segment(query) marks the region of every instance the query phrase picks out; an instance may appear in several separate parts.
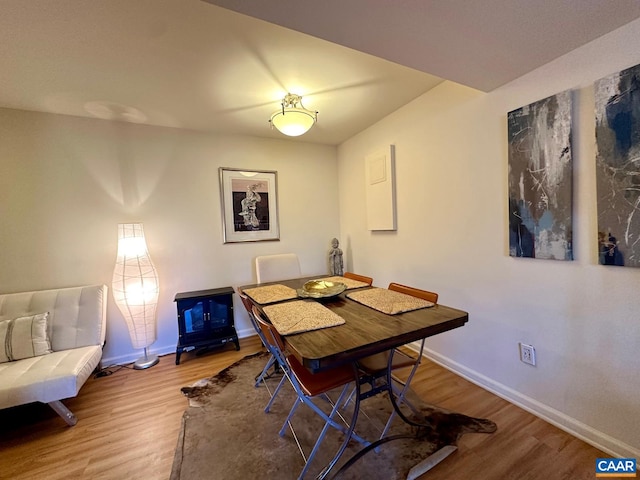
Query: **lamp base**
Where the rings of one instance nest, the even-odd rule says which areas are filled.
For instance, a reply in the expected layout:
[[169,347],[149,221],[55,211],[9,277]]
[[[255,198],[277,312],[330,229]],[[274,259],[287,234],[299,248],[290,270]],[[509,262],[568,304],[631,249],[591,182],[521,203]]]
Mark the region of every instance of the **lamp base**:
[[133,369],[144,369],[149,368],[155,365],[159,362],[159,357],[156,355],[145,355],[136,361],[133,365]]

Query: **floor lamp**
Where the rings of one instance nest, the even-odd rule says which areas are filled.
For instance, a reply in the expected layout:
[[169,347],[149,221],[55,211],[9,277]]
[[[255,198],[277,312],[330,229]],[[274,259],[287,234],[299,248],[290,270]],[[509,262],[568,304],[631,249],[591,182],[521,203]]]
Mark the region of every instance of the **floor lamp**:
[[148,368],[158,363],[159,359],[157,355],[148,355],[147,349],[156,339],[156,310],[159,294],[159,285],[157,272],[148,252],[142,224],[138,223],[118,224],[118,243],[117,254],[112,283],[112,290],[115,302],[123,315],[126,321],[133,347],[137,349],[144,348],[144,356],[135,362],[133,368],[138,369]]

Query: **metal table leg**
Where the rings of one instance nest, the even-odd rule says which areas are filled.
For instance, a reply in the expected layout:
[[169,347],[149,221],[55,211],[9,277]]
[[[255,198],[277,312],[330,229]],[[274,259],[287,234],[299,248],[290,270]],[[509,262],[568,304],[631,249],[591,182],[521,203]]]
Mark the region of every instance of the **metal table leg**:
[[[415,435],[393,435],[383,437],[362,449],[345,463],[331,478],[335,480],[339,479],[346,470],[364,455],[372,450],[376,450],[382,444],[395,440],[418,437],[420,434],[420,429],[431,428],[426,422],[418,423],[411,420],[404,415],[400,409],[395,399],[392,384],[393,380],[392,375],[393,354],[394,350],[390,351],[387,368],[387,383],[386,387],[393,410],[404,422],[419,428]],[[446,445],[435,452],[428,457],[417,464],[410,470],[407,476],[407,480],[414,480],[432,468],[458,449],[453,445]],[[358,388],[356,399],[358,403],[360,395],[359,382],[357,382]],[[337,457],[327,472],[334,466]],[[326,478],[326,475],[318,478]]]
[[344,440],[340,448],[332,459],[317,477],[318,480],[322,480],[328,477],[329,474],[344,452],[353,434],[358,416],[360,405],[360,392],[359,371],[356,363],[352,364],[353,369],[356,393],[355,398],[354,411]]

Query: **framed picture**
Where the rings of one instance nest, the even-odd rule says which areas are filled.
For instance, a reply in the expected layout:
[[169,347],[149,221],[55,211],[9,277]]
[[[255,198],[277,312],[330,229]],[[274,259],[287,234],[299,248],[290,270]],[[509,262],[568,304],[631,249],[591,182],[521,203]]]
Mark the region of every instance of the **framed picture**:
[[277,203],[277,171],[266,171],[246,170],[220,167],[219,169],[224,243],[250,242],[261,241],[279,241],[279,223]]

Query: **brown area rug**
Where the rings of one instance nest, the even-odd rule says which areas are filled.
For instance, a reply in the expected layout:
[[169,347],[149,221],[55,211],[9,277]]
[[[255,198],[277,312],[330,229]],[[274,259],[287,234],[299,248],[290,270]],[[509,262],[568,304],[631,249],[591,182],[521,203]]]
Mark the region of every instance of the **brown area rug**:
[[[289,429],[282,438],[278,433],[296,397],[293,389],[288,382],[284,385],[270,412],[265,414],[264,409],[270,397],[265,385],[254,387],[254,378],[266,362],[267,354],[263,353],[246,357],[213,377],[203,380],[181,390],[189,399],[189,406],[183,416],[182,427],[174,459],[171,480],[242,480],[262,478],[296,479],[305,464]],[[417,430],[396,417],[389,435],[405,435],[413,437],[388,442],[364,455],[340,475],[339,479],[404,479],[413,466],[446,445],[455,445],[460,436],[466,433],[493,433],[497,426],[491,421],[448,412],[426,404],[413,395],[409,400],[423,412],[432,428],[422,429],[422,438],[414,438]],[[377,440],[392,408],[386,393],[362,400],[356,432],[369,441]],[[291,422],[306,453],[309,453],[323,425],[322,419],[305,405],[300,405]],[[335,454],[344,437],[340,432],[330,428],[306,478],[314,478]],[[337,466],[332,471],[332,475],[364,446],[352,440]],[[267,380],[272,391],[277,384],[278,377]]]

